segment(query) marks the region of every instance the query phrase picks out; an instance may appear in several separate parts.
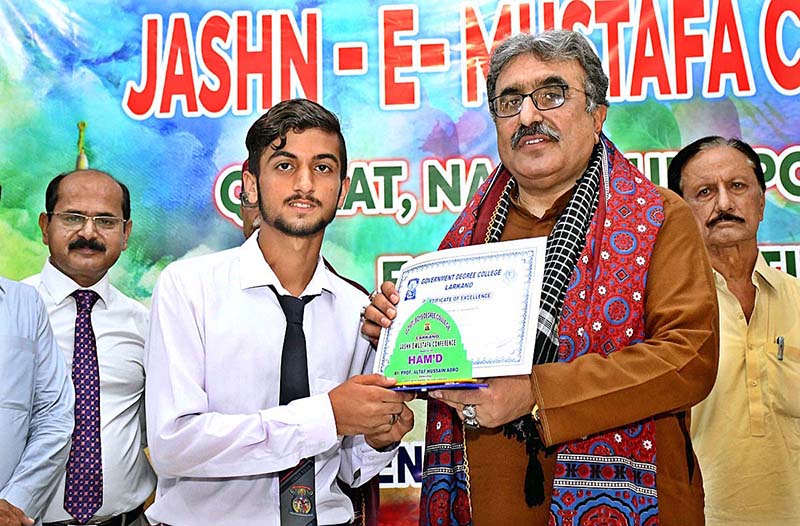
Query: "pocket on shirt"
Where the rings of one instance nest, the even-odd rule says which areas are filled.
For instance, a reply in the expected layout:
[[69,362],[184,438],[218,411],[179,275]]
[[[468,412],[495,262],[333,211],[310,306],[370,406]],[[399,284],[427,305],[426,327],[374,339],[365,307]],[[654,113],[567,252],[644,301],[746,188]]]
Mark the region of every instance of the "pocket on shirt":
[[776,413],[793,418],[800,418],[800,347],[785,345],[784,349],[783,360],[777,360],[777,354],[778,350],[777,345],[773,343],[770,347],[773,349],[771,353],[771,360],[776,370],[774,377],[775,381],[771,383]]
[[33,341],[19,336],[0,334],[0,407],[8,409],[26,412],[30,411],[33,398],[33,392],[35,369],[35,346]]

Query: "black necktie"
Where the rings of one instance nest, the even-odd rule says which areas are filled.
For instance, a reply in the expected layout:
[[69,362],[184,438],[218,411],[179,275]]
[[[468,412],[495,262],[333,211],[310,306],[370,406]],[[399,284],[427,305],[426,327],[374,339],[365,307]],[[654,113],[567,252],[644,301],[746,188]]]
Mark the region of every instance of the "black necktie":
[[[305,335],[303,329],[304,306],[317,296],[305,296],[301,298],[281,295],[270,285],[277,298],[286,318],[286,326],[281,359],[280,388],[280,405],[286,405],[296,399],[308,397],[310,393],[309,385]],[[279,472],[280,491],[281,526],[317,526],[314,477],[314,457],[301,460],[296,466]]]

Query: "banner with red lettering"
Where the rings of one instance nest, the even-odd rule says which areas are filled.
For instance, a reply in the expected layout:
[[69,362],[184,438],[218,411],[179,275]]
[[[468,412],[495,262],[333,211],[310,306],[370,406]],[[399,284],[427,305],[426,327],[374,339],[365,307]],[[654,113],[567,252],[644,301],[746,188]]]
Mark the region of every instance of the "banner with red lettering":
[[[458,213],[498,161],[494,125],[486,106],[485,77],[489,54],[507,35],[550,28],[573,28],[585,34],[600,55],[610,80],[607,134],[652,181],[666,186],[666,167],[675,152],[690,141],[709,134],[740,137],[757,148],[767,175],[767,206],[760,232],[761,249],[771,264],[797,275],[800,250],[800,6],[796,0],[533,0],[525,2],[453,1],[392,3],[361,0],[302,2],[120,0],[110,5],[87,0],[7,0],[0,5],[0,183],[4,188],[0,209],[0,274],[17,279],[39,272],[47,254],[36,221],[49,179],[76,166],[79,121],[86,123],[82,141],[89,166],[108,171],[131,187],[134,226],[128,249],[112,271],[112,281],[126,293],[146,303],[161,269],[172,261],[234,246],[242,241],[239,210],[240,166],[246,155],[243,139],[252,121],[278,101],[303,96],[322,103],[341,117],[349,155],[350,192],[326,236],[323,252],[338,270],[369,288],[393,276],[402,263],[413,256],[434,249]],[[420,478],[424,421],[422,406],[416,406],[417,424],[394,463],[383,472],[383,522],[394,525],[413,524]]]

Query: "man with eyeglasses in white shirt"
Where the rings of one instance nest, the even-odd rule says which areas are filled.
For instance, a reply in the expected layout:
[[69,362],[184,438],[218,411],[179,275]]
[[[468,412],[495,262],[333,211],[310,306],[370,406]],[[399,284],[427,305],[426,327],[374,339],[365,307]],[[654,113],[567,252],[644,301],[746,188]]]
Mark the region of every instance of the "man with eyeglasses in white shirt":
[[147,329],[147,309],[111,285],[108,272],[126,248],[132,228],[130,216],[130,195],[127,187],[105,172],[90,168],[57,175],[46,189],[45,210],[38,219],[44,241],[51,253],[41,273],[27,278],[24,282],[35,287],[46,305],[57,341],[66,358],[76,389],[76,427],[66,471],[57,483],[55,496],[44,515],[44,525],[99,524],[106,526],[144,524],[143,503],[155,488],[155,476],[144,453],[144,336]]

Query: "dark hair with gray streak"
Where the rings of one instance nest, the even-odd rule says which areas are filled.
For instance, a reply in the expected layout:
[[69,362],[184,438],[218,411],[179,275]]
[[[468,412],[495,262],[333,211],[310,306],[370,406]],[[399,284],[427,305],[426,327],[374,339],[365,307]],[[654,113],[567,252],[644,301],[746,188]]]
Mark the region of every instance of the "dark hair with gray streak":
[[583,89],[587,96],[587,112],[592,112],[600,105],[609,106],[606,96],[609,83],[608,78],[602,68],[602,63],[585,36],[575,31],[563,30],[550,30],[537,34],[520,34],[510,37],[498,46],[491,57],[487,79],[487,92],[489,100],[494,97],[498,77],[508,63],[520,55],[533,54],[539,61],[548,62],[578,60],[586,74]]

